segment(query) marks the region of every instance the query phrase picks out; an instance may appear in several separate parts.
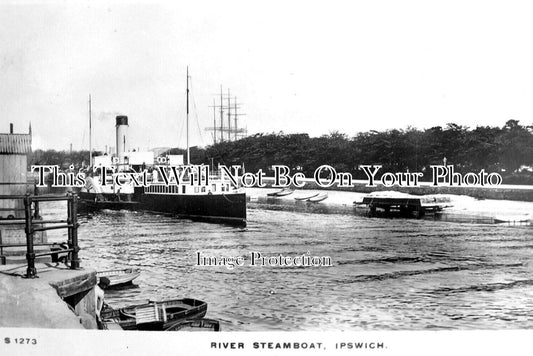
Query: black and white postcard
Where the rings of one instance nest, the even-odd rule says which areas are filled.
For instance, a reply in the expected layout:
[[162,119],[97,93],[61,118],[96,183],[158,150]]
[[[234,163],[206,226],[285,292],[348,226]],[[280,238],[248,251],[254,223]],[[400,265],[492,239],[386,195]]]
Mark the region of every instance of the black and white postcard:
[[0,354],[177,354],[247,355],[330,354],[412,355],[495,352],[517,355],[530,351],[533,322],[533,64],[533,6],[524,1],[202,1],[0,1]]

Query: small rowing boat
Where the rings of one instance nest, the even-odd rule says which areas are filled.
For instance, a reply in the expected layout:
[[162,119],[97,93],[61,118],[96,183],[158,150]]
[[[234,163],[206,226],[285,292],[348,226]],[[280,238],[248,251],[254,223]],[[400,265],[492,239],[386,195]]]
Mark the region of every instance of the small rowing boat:
[[325,200],[328,196],[328,194],[326,193],[321,193],[313,197],[307,199],[308,202],[319,202]]
[[99,284],[102,289],[119,286],[132,283],[132,281],[140,275],[141,269],[127,268],[125,269],[110,270],[97,272],[97,284]]
[[300,201],[307,200],[314,197],[318,196],[321,193],[313,193],[303,196],[298,197],[294,197],[295,200]]
[[202,318],[202,319],[179,321],[167,327],[164,331],[214,331],[216,332],[221,331],[220,324],[218,320]]
[[267,193],[267,196],[275,197],[279,197],[289,195],[293,193],[295,191],[288,189],[283,189],[283,190],[275,192],[269,193]]
[[531,224],[531,220],[530,220],[528,215],[524,215],[526,216],[496,216],[492,218],[494,224],[498,224],[517,225],[529,225]]
[[202,301],[190,298],[163,301],[151,301],[144,304],[129,306],[117,309],[107,307],[101,313],[101,319],[105,328],[110,329],[110,324],[117,324],[124,330],[165,330],[183,321],[203,318],[207,311],[207,303]]

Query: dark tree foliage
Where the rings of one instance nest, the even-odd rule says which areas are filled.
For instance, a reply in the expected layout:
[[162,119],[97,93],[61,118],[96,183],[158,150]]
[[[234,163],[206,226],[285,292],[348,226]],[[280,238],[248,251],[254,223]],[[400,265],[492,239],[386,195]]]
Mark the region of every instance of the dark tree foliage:
[[[38,149],[29,154],[28,161],[28,165],[59,165],[63,169],[68,169],[72,164],[77,169],[83,166],[88,166],[89,162],[89,150],[75,151],[70,152],[66,151],[46,150],[42,150]],[[94,156],[103,154],[98,151],[94,151]]]
[[217,164],[244,164],[246,171],[256,172],[260,169],[269,173],[273,164],[283,164],[295,171],[301,171],[308,177],[312,177],[314,170],[321,165],[326,164],[333,166],[338,172],[350,172],[356,178],[365,178],[364,173],[357,169],[361,164],[383,165],[381,172],[423,172],[426,179],[430,179],[431,171],[430,166],[443,164],[444,160],[458,172],[477,172],[483,168],[488,172],[498,172],[504,176],[504,183],[533,183],[533,177],[526,168],[533,165],[533,132],[531,127],[520,125],[518,121],[510,120],[501,128],[497,127],[481,126],[471,129],[465,126],[449,122],[444,128],[439,126],[422,130],[413,128],[363,132],[351,137],[337,131],[320,137],[310,137],[306,134],[283,134],[285,133],[257,134],[237,141],[220,143],[205,148],[206,158],[203,163],[208,164],[212,160]]
[[[431,173],[430,165],[443,164],[444,159],[459,172],[477,172],[482,169],[488,172],[499,172],[504,178],[504,183],[533,184],[533,174],[526,168],[533,166],[533,131],[531,126],[521,126],[517,120],[510,120],[502,127],[477,126],[473,129],[449,122],[445,127],[438,126],[422,130],[413,128],[363,132],[351,137],[339,132],[334,132],[318,137],[311,137],[307,134],[287,134],[283,133],[257,134],[235,141],[227,141],[203,148],[191,147],[191,163],[211,165],[244,165],[245,171],[254,173],[261,169],[269,176],[272,172],[272,165],[287,165],[292,172],[301,171],[308,177],[312,177],[315,169],[324,164],[331,165],[339,172],[350,172],[355,178],[362,179],[366,177],[358,167],[363,164],[384,166],[380,172],[422,172],[428,181]],[[73,164],[78,167],[89,162],[89,151],[78,151],[70,153],[50,150],[46,151],[38,150],[32,153],[29,164],[57,164],[63,166]],[[186,154],[186,150],[174,148],[165,153],[169,154]]]

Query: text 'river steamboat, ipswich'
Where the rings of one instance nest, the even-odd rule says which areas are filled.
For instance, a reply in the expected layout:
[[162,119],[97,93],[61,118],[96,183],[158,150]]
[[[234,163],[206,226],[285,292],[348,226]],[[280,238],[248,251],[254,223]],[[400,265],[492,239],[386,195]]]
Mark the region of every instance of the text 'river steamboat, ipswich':
[[[103,209],[131,209],[167,213],[195,220],[226,223],[236,225],[246,225],[246,193],[237,181],[221,174],[210,176],[208,166],[191,166],[189,160],[188,129],[187,130],[187,165],[183,165],[183,155],[170,155],[157,159],[152,152],[127,151],[128,141],[127,132],[128,126],[128,116],[116,116],[116,156],[102,155],[93,158],[91,148],[90,166],[86,173],[86,184],[79,192],[81,200],[88,208]],[[144,184],[139,184],[130,178],[122,178],[129,176],[133,177],[140,174],[144,179]],[[188,89],[189,77],[187,74],[187,129],[189,120]]]

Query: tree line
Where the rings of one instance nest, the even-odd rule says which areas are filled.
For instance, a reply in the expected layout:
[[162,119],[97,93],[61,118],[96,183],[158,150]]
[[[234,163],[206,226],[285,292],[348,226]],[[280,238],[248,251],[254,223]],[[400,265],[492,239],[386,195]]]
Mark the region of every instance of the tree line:
[[[450,123],[444,127],[438,126],[426,129],[409,128],[362,132],[350,137],[344,133],[334,132],[318,137],[311,137],[307,134],[288,134],[282,133],[257,134],[235,141],[225,141],[203,148],[194,146],[190,150],[192,163],[212,165],[244,165],[246,172],[256,172],[261,169],[268,174],[271,170],[272,165],[286,165],[293,171],[303,172],[307,177],[311,177],[316,168],[324,164],[332,166],[339,172],[350,172],[357,180],[366,178],[363,172],[357,168],[361,165],[382,165],[380,172],[422,172],[426,180],[430,180],[431,174],[430,166],[446,163],[454,166],[455,171],[463,173],[472,172],[478,173],[482,168],[487,172],[497,172],[503,175],[503,184],[533,184],[533,174],[529,169],[533,164],[533,126],[523,126],[516,120],[508,120],[503,127],[478,126],[472,129],[466,126]],[[89,151],[49,151],[35,150],[29,160],[30,164],[52,164],[80,166],[89,162]],[[185,150],[173,148],[165,154],[186,154]]]
[[533,126],[521,126],[517,120],[510,120],[502,127],[478,126],[472,129],[466,126],[450,123],[444,127],[438,126],[423,130],[414,128],[362,132],[352,137],[336,131],[320,137],[310,137],[306,134],[286,134],[282,133],[258,134],[236,141],[219,143],[204,149],[198,149],[191,152],[191,158],[194,162],[230,164],[244,164],[246,171],[255,172],[260,169],[267,173],[273,164],[283,164],[295,171],[301,171],[308,177],[312,177],[314,170],[324,163],[332,166],[339,172],[348,172],[358,179],[366,179],[364,173],[358,169],[360,165],[382,165],[380,172],[422,172],[426,181],[431,179],[431,165],[454,165],[455,171],[463,173],[472,172],[478,173],[482,168],[487,172],[497,172],[504,176],[504,184],[533,184],[533,176],[528,167],[533,166]]

